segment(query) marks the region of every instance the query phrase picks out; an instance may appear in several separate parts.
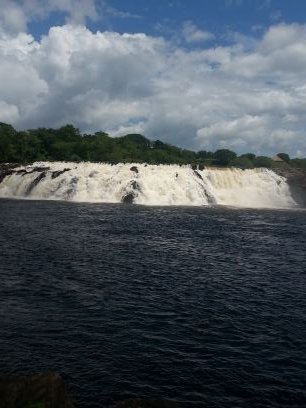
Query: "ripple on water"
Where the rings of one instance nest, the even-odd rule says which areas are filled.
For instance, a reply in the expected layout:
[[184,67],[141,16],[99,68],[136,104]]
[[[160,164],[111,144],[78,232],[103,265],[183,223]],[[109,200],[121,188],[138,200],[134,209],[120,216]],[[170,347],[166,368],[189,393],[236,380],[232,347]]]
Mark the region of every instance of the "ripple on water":
[[0,246],[6,250],[0,252],[0,344],[1,374],[16,374],[45,370],[55,370],[62,373],[79,405],[85,408],[107,406],[120,399],[136,396],[156,396],[179,400],[184,407],[306,407],[306,316],[305,283],[306,213],[301,211],[232,210],[225,208],[157,208],[112,205],[0,200]]

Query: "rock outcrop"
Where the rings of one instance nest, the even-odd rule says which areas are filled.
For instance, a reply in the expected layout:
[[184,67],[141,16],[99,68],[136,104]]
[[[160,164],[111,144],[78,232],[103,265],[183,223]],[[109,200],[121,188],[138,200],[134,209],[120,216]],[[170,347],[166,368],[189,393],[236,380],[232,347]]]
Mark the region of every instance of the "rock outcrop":
[[[15,377],[0,377],[0,408],[76,408],[72,401],[68,395],[64,382],[59,374],[51,372],[31,376]],[[140,398],[132,398],[115,404],[114,408],[180,408],[179,404],[175,402],[160,399]],[[101,403],[101,408],[104,406]]]
[[272,169],[278,174],[286,178],[290,189],[291,195],[298,205],[302,207],[306,207],[306,169],[291,168],[286,169]]
[[64,173],[71,170],[72,169],[66,168],[65,169],[52,172],[51,178],[54,179],[58,177]]
[[139,172],[138,168],[136,166],[132,166],[130,169],[130,171],[134,172],[138,174]]
[[135,197],[133,193],[131,192],[129,193],[128,193],[122,198],[121,202],[125,204],[133,204],[134,199]]
[[33,189],[37,186],[40,181],[46,177],[46,172],[41,172],[31,183],[28,187],[26,191],[26,195],[29,195]]
[[22,377],[0,377],[0,408],[75,408],[67,393],[65,385],[60,375],[59,374],[51,372],[37,375]]
[[3,181],[6,176],[11,175],[14,171],[15,168],[20,166],[19,164],[9,163],[0,163],[0,183]]
[[203,178],[200,173],[196,170],[194,170],[194,174],[199,178],[202,180],[203,180]]

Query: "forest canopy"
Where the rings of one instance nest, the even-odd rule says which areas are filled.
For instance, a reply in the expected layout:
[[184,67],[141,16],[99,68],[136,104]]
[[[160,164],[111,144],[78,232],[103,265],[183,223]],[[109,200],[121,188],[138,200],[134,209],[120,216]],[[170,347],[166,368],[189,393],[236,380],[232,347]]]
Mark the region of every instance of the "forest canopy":
[[197,152],[177,147],[158,140],[152,141],[140,134],[130,134],[120,137],[112,137],[102,131],[91,134],[81,134],[79,130],[72,125],[68,124],[57,129],[47,128],[30,129],[26,131],[17,131],[10,124],[0,123],[0,163],[19,163],[24,164],[36,161],[72,161],[76,162],[83,161],[116,163],[123,162],[142,162],[152,164],[188,164],[198,166],[230,166],[242,168],[267,167],[272,168],[285,166],[306,168],[306,159],[292,159],[285,153],[277,153],[282,161],[274,161],[270,158],[265,156],[257,156],[252,153],[243,154],[239,156],[233,151],[226,149],[220,149],[214,152],[201,150]]

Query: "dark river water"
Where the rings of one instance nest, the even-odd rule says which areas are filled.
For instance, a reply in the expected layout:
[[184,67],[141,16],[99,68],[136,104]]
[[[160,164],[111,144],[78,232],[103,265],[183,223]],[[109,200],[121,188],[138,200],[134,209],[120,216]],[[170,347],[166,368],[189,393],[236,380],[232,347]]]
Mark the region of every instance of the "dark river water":
[[0,375],[21,374],[53,370],[61,373],[77,406],[83,408],[109,407],[115,402],[132,396],[148,396],[172,399],[181,403],[183,407],[238,408],[267,407],[306,407],[306,211],[241,210],[225,208],[152,207],[36,201],[0,200]]

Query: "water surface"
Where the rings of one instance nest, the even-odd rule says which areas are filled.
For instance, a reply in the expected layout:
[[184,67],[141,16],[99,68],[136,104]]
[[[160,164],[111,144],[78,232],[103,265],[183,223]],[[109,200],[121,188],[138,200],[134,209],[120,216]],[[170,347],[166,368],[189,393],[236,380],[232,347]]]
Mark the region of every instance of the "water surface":
[[68,384],[71,394],[79,407],[108,407],[115,401],[134,396],[159,396],[181,402],[183,407],[263,407],[306,407],[306,213],[302,211],[244,210],[225,208],[151,207],[42,201],[0,200],[0,374],[20,374],[51,370],[60,372]]

